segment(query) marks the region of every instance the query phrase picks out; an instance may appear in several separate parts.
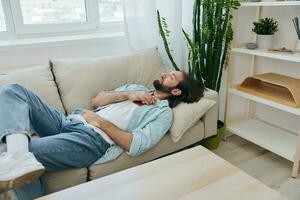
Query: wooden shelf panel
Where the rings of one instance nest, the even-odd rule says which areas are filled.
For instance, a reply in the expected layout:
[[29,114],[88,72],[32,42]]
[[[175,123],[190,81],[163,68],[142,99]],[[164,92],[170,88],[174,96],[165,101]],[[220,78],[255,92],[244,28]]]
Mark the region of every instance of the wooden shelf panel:
[[232,52],[240,53],[245,54],[253,55],[270,58],[294,62],[300,62],[300,53],[298,52],[293,54],[275,53],[269,52],[265,49],[257,49],[251,50],[244,48],[232,48]]
[[298,116],[300,116],[300,109],[294,108],[278,103],[275,102],[264,98],[260,97],[238,90],[234,87],[229,90],[230,93],[244,98],[247,99],[263,104],[280,110],[294,114]]
[[233,133],[264,148],[275,153],[276,154],[285,158],[293,162],[293,157],[295,153],[296,149],[297,141],[297,136],[292,134],[291,133],[273,126],[261,121],[257,119],[250,119],[250,120],[231,126],[229,124],[228,130]]
[[241,2],[241,6],[245,7],[249,7],[254,6],[254,7],[261,6],[295,6],[300,5],[300,1],[278,1],[266,2],[262,1],[264,2]]

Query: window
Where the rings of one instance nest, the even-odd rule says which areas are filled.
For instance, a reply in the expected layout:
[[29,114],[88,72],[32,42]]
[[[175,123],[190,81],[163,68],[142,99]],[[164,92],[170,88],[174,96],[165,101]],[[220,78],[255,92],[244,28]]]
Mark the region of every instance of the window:
[[46,33],[74,31],[87,30],[96,30],[98,21],[97,18],[98,16],[96,10],[94,9],[97,5],[97,2],[93,0],[11,0],[11,9],[14,20],[15,28],[17,34],[38,33]]
[[123,20],[123,1],[121,0],[98,0],[99,6],[99,14],[101,23],[114,22],[122,22]]
[[123,0],[0,0],[0,31],[2,35],[8,33],[6,38],[31,37],[36,37],[40,35],[51,35],[51,33],[67,35],[67,34],[94,32],[92,33],[103,32],[107,33],[112,32],[119,32],[124,30],[123,23]]
[[6,30],[6,25],[4,15],[3,8],[1,0],[0,1],[0,32],[6,31],[7,29]]
[[86,11],[85,0],[61,0],[57,1],[51,0],[20,0],[22,16],[23,16],[24,24],[53,24],[74,23],[87,22]]

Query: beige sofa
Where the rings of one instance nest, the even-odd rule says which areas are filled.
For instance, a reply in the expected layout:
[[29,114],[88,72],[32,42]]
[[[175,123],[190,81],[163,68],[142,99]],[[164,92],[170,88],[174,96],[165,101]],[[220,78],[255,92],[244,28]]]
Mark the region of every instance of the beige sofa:
[[[45,65],[32,67],[21,70],[5,75],[0,75],[0,86],[9,83],[19,83],[24,85],[33,90],[50,104],[59,110],[67,114],[71,113],[75,107],[80,107],[88,109],[92,109],[90,102],[91,98],[97,95],[97,93],[103,90],[112,90],[127,83],[137,83],[142,84],[148,87],[152,87],[152,81],[157,78],[160,74],[166,70],[156,50],[150,49],[144,51],[118,56],[99,58],[59,59],[54,59]],[[152,149],[140,156],[136,157],[131,157],[124,153],[117,159],[103,164],[94,165],[87,168],[68,170],[52,173],[46,173],[45,178],[50,192],[54,192],[63,189],[122,170],[144,163],[188,146],[208,137],[216,134],[217,110],[217,103],[209,111],[190,128],[186,132],[178,143],[173,142],[168,134]],[[204,97],[217,101],[217,93],[213,91],[207,91]]]

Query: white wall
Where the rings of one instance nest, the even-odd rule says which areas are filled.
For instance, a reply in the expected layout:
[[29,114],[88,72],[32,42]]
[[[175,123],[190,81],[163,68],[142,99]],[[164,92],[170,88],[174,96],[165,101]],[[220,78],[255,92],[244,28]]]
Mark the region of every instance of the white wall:
[[77,41],[67,42],[61,42],[42,44],[21,46],[7,47],[0,47],[0,73],[6,73],[12,71],[16,69],[45,63],[48,59],[55,58],[65,58],[88,57],[92,57],[107,56],[125,53],[128,52],[127,42],[124,36],[117,36],[115,37],[106,37],[94,40]]

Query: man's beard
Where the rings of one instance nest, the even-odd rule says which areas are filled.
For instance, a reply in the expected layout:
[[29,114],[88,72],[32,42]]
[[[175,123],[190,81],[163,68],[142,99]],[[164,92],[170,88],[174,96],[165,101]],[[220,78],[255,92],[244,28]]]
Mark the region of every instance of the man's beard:
[[154,88],[158,91],[167,93],[171,93],[172,90],[176,88],[177,87],[170,87],[162,85],[159,81],[160,80],[154,80],[153,83]]

